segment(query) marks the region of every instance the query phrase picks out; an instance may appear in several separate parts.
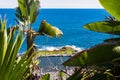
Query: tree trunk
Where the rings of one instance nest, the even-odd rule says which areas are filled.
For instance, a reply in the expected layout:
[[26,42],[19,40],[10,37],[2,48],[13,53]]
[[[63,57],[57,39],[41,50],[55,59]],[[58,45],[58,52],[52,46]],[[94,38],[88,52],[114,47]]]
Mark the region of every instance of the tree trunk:
[[[31,48],[30,52],[29,53],[28,57],[30,57],[31,55],[34,54],[35,50],[33,45],[34,44],[34,38],[36,37],[33,34],[31,30],[29,30],[27,31],[27,50]],[[32,48],[31,48],[32,47]]]
[[[36,49],[34,45],[34,39],[35,39],[36,35],[40,35],[36,33],[31,29],[27,31],[27,50],[31,48],[31,49],[28,55],[28,59],[32,54],[35,55]],[[39,73],[41,71],[39,70],[39,66],[38,65],[34,65],[34,63],[32,63],[34,65],[34,68],[33,68],[34,70],[33,70],[33,73],[26,80],[39,80],[40,76],[39,74],[41,74]],[[32,48],[31,48],[32,47]],[[32,60],[31,61],[32,61]],[[37,67],[37,68],[36,68]],[[34,74],[33,74],[34,73]]]

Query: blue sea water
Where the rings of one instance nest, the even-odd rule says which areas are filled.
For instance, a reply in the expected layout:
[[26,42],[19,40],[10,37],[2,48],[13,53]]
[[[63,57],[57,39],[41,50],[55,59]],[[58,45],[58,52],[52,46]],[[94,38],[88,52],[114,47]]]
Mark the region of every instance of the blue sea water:
[[[63,31],[63,36],[59,38],[49,38],[45,36],[36,37],[35,42],[38,48],[43,49],[47,48],[56,47],[56,48],[68,45],[71,46],[75,46],[81,48],[88,48],[95,45],[100,43],[104,41],[102,40],[109,38],[110,36],[106,34],[100,33],[95,32],[84,29],[83,26],[88,23],[99,21],[105,20],[105,16],[106,16],[110,15],[103,9],[42,9],[41,8],[40,13],[36,21],[31,27],[37,31],[38,31],[40,24],[42,20],[46,20],[49,23],[59,28]],[[7,21],[7,26],[10,27],[12,25],[16,25],[15,18],[15,10],[13,9],[0,9],[0,14],[2,17],[2,19],[4,15],[6,15]],[[26,39],[25,41],[21,48],[20,53],[24,52],[26,49]]]

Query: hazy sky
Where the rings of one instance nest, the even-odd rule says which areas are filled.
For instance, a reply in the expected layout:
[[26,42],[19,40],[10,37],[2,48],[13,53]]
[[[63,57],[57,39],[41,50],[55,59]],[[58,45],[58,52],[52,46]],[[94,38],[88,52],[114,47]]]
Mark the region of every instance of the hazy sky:
[[[44,8],[102,8],[102,7],[99,2],[98,0],[40,0],[41,4],[41,7]],[[17,5],[17,0],[0,0],[0,8],[15,8]]]

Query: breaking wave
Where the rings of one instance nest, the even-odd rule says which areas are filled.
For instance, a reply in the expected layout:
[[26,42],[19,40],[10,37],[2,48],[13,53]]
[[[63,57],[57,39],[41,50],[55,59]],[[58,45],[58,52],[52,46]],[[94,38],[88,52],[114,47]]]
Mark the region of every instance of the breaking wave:
[[52,46],[43,46],[40,48],[39,49],[39,50],[43,50],[50,51],[58,50],[64,47],[69,47],[77,51],[81,51],[85,49],[84,48],[78,47],[77,47],[74,45],[67,45],[65,46],[56,47]]

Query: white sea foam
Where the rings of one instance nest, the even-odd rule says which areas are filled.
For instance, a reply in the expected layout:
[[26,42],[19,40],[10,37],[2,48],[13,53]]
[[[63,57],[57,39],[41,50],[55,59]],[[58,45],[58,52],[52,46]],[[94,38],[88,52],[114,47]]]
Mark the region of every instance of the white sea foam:
[[[83,50],[85,49],[81,47],[77,47],[74,45],[68,45],[56,47],[52,46],[43,46],[35,45],[39,51],[42,50],[51,51],[58,50],[64,47],[70,47],[78,52],[82,51]],[[21,52],[18,53],[21,54],[21,55],[25,53],[25,51]]]
[[57,47],[49,46],[45,48],[45,50],[50,51],[59,50],[59,47]]
[[77,47],[74,45],[67,45],[64,47],[70,47],[74,49],[74,50],[81,51],[85,49],[83,48]]
[[81,51],[85,49],[83,48],[77,47],[74,45],[68,45],[64,46],[55,47],[51,46],[44,46],[41,48],[38,49],[40,50],[44,50],[51,51],[58,50],[64,47],[70,47],[77,51]]
[[39,48],[39,50],[43,50],[50,51],[59,50],[61,48],[59,47],[48,46],[44,46],[41,48]]

